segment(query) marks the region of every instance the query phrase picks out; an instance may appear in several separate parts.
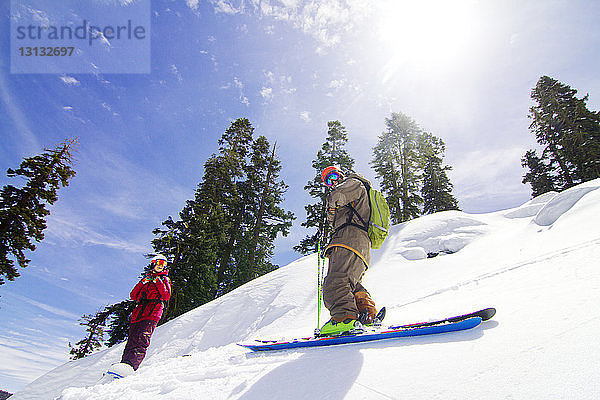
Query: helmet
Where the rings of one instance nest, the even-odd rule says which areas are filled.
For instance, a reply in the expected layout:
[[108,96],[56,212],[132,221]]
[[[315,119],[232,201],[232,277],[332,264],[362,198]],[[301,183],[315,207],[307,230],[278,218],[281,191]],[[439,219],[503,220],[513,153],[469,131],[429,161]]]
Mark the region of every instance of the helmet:
[[158,254],[151,259],[151,264],[157,264],[161,265],[166,266],[167,262],[168,262],[167,258],[163,255],[162,254]]
[[328,186],[331,186],[327,184],[327,179],[331,174],[335,173],[337,174],[337,178],[333,179],[336,180],[343,175],[339,167],[335,166],[328,166],[322,171],[321,178],[323,182],[324,183]]

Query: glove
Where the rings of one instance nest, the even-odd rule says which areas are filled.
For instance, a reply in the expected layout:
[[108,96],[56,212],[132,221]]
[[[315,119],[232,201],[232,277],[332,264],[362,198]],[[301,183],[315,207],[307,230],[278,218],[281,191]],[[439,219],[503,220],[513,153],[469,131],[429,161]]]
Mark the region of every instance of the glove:
[[154,280],[153,279],[151,276],[144,276],[144,277],[141,282],[144,284],[146,284]]

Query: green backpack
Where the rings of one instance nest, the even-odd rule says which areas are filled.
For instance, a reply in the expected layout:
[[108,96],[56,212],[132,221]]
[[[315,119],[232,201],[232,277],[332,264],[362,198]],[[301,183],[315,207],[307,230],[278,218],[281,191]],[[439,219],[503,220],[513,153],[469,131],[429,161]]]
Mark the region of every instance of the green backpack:
[[365,183],[365,186],[369,195],[370,209],[371,209],[370,218],[367,231],[373,249],[379,249],[385,240],[389,232],[390,220],[390,211],[386,200],[380,191],[370,188]]
[[355,226],[367,232],[371,243],[371,248],[375,249],[379,249],[385,240],[389,232],[390,220],[390,214],[389,207],[386,200],[380,191],[371,188],[369,184],[361,179],[354,177],[362,182],[369,196],[370,216],[368,221],[365,221],[358,213],[351,204],[347,204],[363,225],[360,225],[352,222],[350,217],[349,221],[338,228],[339,230],[349,225]]

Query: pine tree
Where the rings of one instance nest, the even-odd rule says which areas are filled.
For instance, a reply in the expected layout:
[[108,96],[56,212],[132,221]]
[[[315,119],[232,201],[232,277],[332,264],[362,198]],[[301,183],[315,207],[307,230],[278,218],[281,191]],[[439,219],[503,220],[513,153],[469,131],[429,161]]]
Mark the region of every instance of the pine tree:
[[534,150],[528,150],[522,160],[522,166],[527,168],[530,170],[524,175],[523,183],[530,182],[532,189],[532,196],[535,197],[548,192],[557,190],[553,179],[551,175],[550,167],[539,158]]
[[163,224],[163,228],[153,231],[158,236],[153,242],[154,249],[173,260],[170,264],[170,275],[173,287],[172,296],[167,315],[168,320],[214,299],[259,276],[276,268],[269,260],[272,256],[273,242],[278,234],[287,235],[294,215],[278,207],[288,186],[278,179],[281,164],[264,136],[253,139],[254,128],[247,119],[238,119],[231,124],[219,141],[219,153],[212,156],[205,162],[204,175],[197,189],[193,200],[189,200],[179,215],[181,221],[174,221],[170,216]]
[[443,211],[454,210],[459,210],[457,200],[452,194],[452,190],[453,186],[445,172],[451,170],[451,166],[442,166],[445,147],[444,141],[428,133],[423,133],[420,138],[420,152],[423,158],[423,185],[421,191],[421,195],[423,199],[423,214],[429,214]]
[[124,301],[114,304],[109,308],[110,313],[107,322],[108,327],[107,329],[109,336],[106,342],[106,346],[111,347],[124,341],[127,339],[130,322],[130,316],[136,304],[133,300],[125,300]]
[[386,197],[390,210],[391,223],[400,223],[417,217],[421,214],[420,207],[423,202],[420,193],[421,172],[423,160],[419,152],[419,139],[422,132],[420,127],[406,115],[399,113],[392,113],[391,117],[386,119],[386,130],[379,136],[379,140],[373,150],[374,155],[371,164],[377,173],[377,177],[381,179],[380,184],[382,192]]
[[230,241],[229,235],[232,230],[231,216],[235,215],[232,209],[234,200],[232,196],[235,192],[230,163],[222,156],[213,155],[204,163],[204,176],[196,191],[193,199],[187,201],[185,206],[179,214],[180,220],[175,222],[171,216],[162,223],[163,227],[152,232],[157,236],[152,242],[155,251],[165,255],[169,260],[169,274],[172,284],[172,293],[166,317],[169,320],[210,301],[219,295],[219,287],[226,277],[226,267],[221,263]]
[[[129,317],[136,303],[130,300],[126,300],[119,303],[107,306],[93,315],[83,315],[79,324],[86,327],[87,336],[78,342],[74,346],[69,342],[70,353],[73,360],[85,357],[106,344],[109,348],[127,339],[129,327]],[[109,338],[105,344],[104,336],[106,332],[105,328],[108,323],[108,328]]]
[[588,110],[586,104],[588,99],[587,95],[580,99],[576,97],[577,91],[547,76],[542,76],[530,95],[537,104],[531,107],[529,116],[532,120],[530,127],[542,149],[542,153],[539,157],[534,150],[529,150],[522,159],[522,165],[529,168],[529,172],[524,176],[523,183],[529,182],[532,186],[534,196],[549,190],[563,190],[583,182],[600,177],[600,113]]
[[306,228],[317,228],[315,233],[302,239],[300,244],[294,247],[294,250],[302,254],[308,254],[316,251],[320,233],[322,238],[326,238],[329,232],[329,228],[325,221],[325,217],[326,213],[325,208],[327,192],[321,179],[321,172],[328,166],[336,165],[346,173],[350,173],[354,172],[354,159],[345,151],[345,146],[348,140],[348,135],[345,127],[338,121],[330,121],[328,124],[328,130],[326,139],[318,152],[316,157],[312,162],[312,166],[315,172],[315,177],[305,185],[304,190],[307,190],[311,197],[317,199],[316,203],[305,206],[307,216],[305,221],[301,225]]
[[100,311],[94,317],[90,314],[81,316],[80,325],[85,326],[88,334],[85,338],[77,342],[74,347],[69,342],[70,354],[72,355],[71,359],[74,360],[82,358],[92,353],[103,345],[104,326],[109,313],[105,311]]
[[[177,221],[169,217],[153,232],[156,236],[152,243],[154,250],[169,258],[169,274],[172,284],[172,296],[160,322],[165,322],[208,302],[277,267],[270,262],[273,252],[275,238],[280,234],[288,235],[294,215],[280,207],[287,185],[278,177],[282,167],[275,151],[264,136],[253,139],[253,128],[247,119],[238,119],[231,124],[219,141],[219,153],[208,158],[204,165],[204,175],[197,188],[193,199],[187,201]],[[128,317],[135,303],[127,300],[105,308],[109,334],[108,347],[118,343],[126,338],[128,327]]]
[[292,224],[294,217],[291,212],[287,212],[277,205],[283,201],[283,195],[288,188],[283,181],[278,181],[281,163],[276,156],[276,144],[269,152],[269,143],[265,136],[261,136],[253,142],[251,157],[245,168],[246,181],[240,183],[240,191],[245,212],[242,224],[244,228],[242,237],[236,253],[236,273],[232,283],[232,289],[277,268],[268,260],[273,256],[274,241],[278,234],[287,235]]
[[228,292],[233,289],[236,274],[240,274],[240,265],[236,263],[235,250],[241,246],[245,229],[244,218],[250,205],[248,197],[244,198],[243,188],[248,184],[244,182],[247,159],[252,147],[254,129],[247,119],[238,119],[229,127],[219,142],[221,146],[220,151],[224,163],[228,168],[227,174],[232,178],[224,183],[229,189],[219,201],[224,210],[228,228],[225,233],[226,241],[221,243],[217,268],[217,289],[213,297],[217,297]]
[[55,203],[58,198],[57,192],[60,187],[68,186],[70,179],[76,174],[70,167],[73,161],[73,151],[76,144],[76,138],[64,142],[54,149],[45,149],[41,155],[25,158],[17,170],[8,169],[6,174],[10,177],[22,176],[28,180],[25,186],[19,189],[11,185],[4,186],[0,193],[0,285],[5,283],[2,276],[11,281],[20,275],[17,271],[14,264],[15,259],[21,268],[27,267],[30,260],[26,258],[24,250],[34,251],[36,247],[32,240],[39,242],[43,241],[46,224],[45,218],[51,213],[47,207]]

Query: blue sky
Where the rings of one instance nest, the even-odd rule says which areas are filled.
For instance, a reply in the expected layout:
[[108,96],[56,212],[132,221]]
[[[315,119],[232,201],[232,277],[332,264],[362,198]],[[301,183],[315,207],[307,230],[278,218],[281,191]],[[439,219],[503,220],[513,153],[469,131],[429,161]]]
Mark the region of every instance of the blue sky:
[[[75,342],[84,335],[76,320],[84,313],[94,313],[103,306],[126,298],[145,262],[143,254],[150,251],[151,231],[170,215],[176,217],[202,177],[204,160],[217,150],[217,140],[235,118],[248,117],[258,134],[276,142],[283,167],[281,177],[290,186],[284,206],[298,217],[289,237],[277,239],[274,263],[284,265],[300,256],[289,250],[309,232],[300,227],[308,198],[302,187],[314,174],[310,165],[325,136],[327,121],[340,120],[349,132],[348,152],[356,159],[356,169],[375,181],[369,162],[373,146],[390,112],[403,112],[446,143],[446,163],[454,167],[450,175],[460,207],[467,212],[488,212],[517,206],[528,200],[530,189],[522,183],[521,156],[536,143],[528,130],[529,93],[542,75],[548,75],[590,96],[588,106],[594,110],[600,109],[599,3],[582,1],[447,1],[289,0],[236,1],[154,0],[151,4],[151,74],[103,74],[90,66],[89,73],[11,74],[9,5],[2,4],[0,47],[0,169],[15,168],[24,157],[34,155],[68,137],[80,137],[74,169],[78,172],[68,188],[62,189],[49,217],[46,235],[21,277],[0,287],[0,350],[5,360],[0,368],[0,389],[16,391],[42,373],[67,360],[67,341]],[[127,0],[89,0],[108,4],[114,11],[132,2]],[[0,184],[16,184],[1,174]]]

